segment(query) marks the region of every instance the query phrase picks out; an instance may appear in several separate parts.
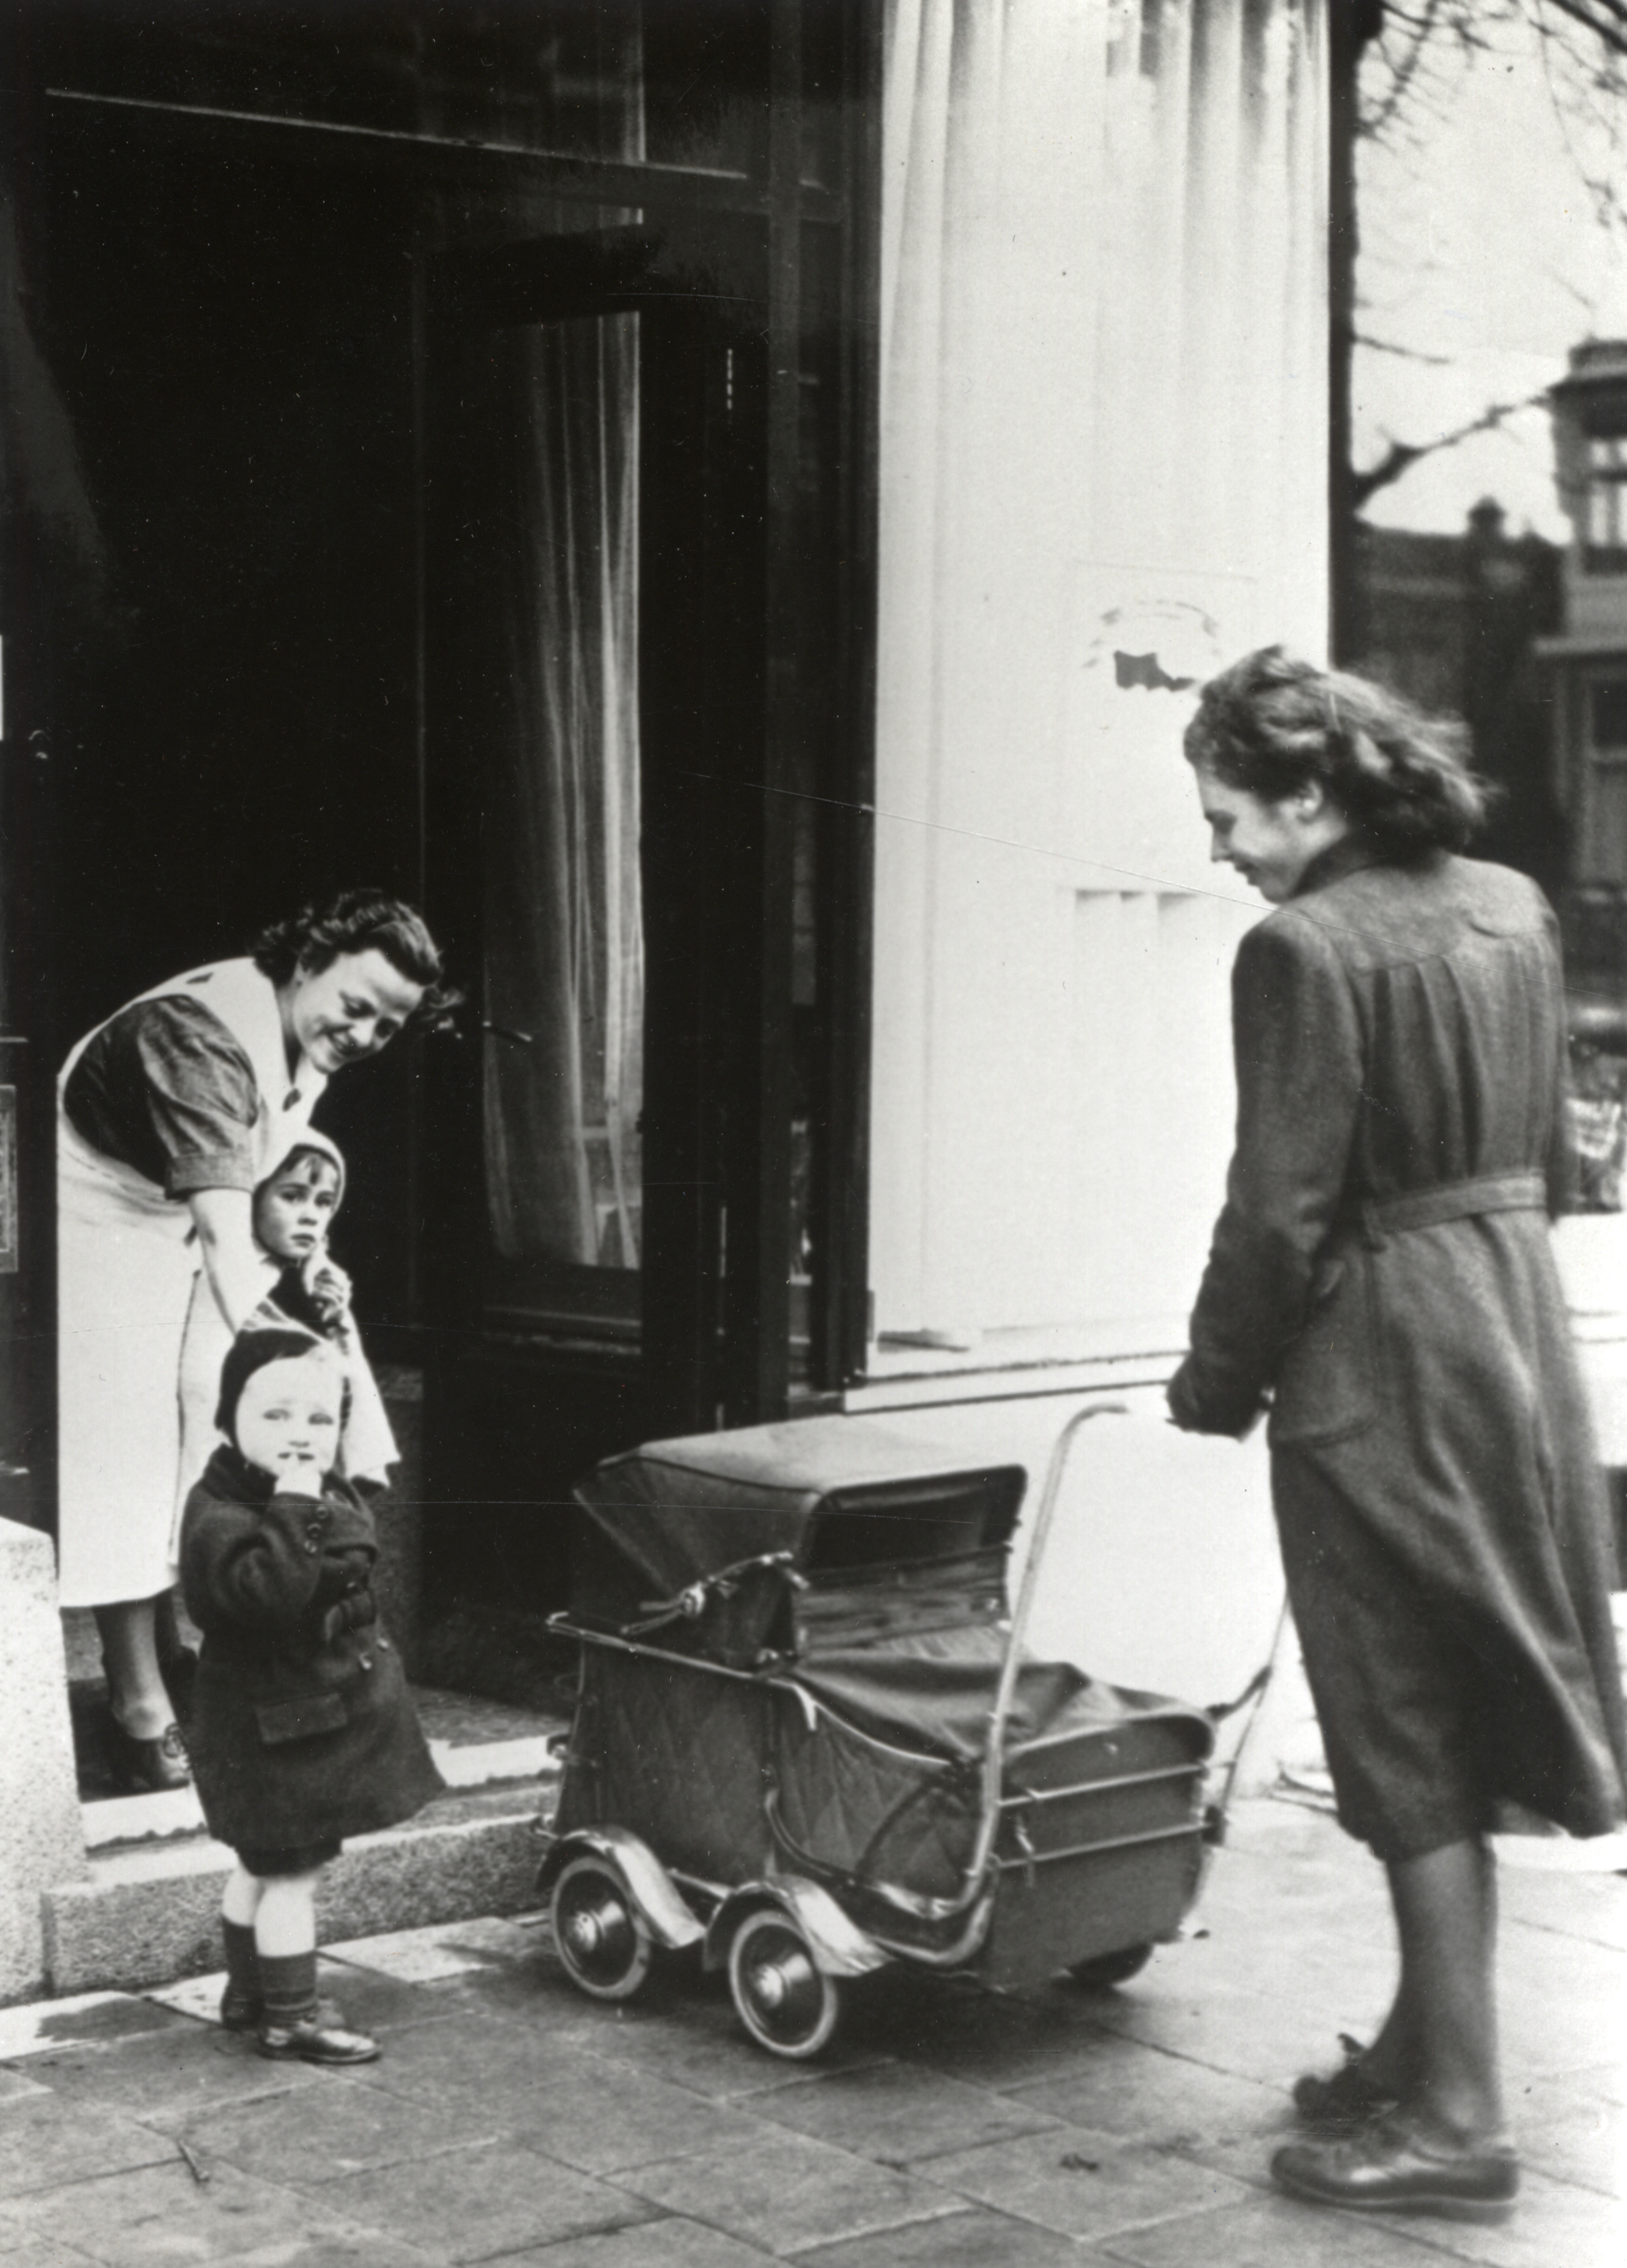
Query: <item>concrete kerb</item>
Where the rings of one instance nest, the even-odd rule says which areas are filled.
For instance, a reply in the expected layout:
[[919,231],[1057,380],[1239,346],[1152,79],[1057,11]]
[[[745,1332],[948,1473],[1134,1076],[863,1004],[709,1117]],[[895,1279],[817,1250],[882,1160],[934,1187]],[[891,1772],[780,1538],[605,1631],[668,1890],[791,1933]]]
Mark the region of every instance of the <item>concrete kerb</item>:
[[30,1998],[44,1990],[48,1977],[41,1903],[47,1889],[82,1882],[88,1872],[80,1818],[53,1547],[43,1532],[0,1519],[0,2001]]
[[[52,1991],[61,1996],[100,1990],[137,1991],[216,1970],[220,1966],[219,1903],[232,1855],[218,1844],[202,1840],[126,1848],[95,1861],[89,1879],[49,1889],[43,1898],[45,1963]],[[491,1811],[441,1824],[417,1823],[355,1840],[324,1874],[318,1930],[325,1945],[483,1916],[506,1916],[534,1908],[539,1857],[535,1787],[494,1800]]]

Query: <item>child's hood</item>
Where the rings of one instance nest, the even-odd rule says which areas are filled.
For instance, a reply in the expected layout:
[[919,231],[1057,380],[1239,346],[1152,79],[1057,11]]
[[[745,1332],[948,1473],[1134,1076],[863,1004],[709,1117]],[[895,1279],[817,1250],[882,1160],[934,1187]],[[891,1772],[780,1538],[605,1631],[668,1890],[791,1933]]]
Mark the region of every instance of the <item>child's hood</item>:
[[328,1160],[334,1167],[337,1176],[333,1208],[335,1213],[342,1204],[347,1189],[348,1171],[342,1152],[330,1138],[313,1127],[306,1127],[290,1145],[271,1173],[263,1177],[263,1181],[275,1181],[282,1172],[291,1158],[301,1152],[315,1152]]

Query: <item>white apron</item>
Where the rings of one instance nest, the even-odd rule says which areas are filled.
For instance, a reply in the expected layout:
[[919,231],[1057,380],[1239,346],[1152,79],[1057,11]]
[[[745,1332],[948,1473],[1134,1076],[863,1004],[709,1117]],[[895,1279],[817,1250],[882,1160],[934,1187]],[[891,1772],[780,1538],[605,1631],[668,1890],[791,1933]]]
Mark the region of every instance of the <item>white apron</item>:
[[[133,1169],[92,1150],[70,1124],[61,1101],[65,1084],[94,1031],[71,1050],[58,1083],[59,1588],[64,1608],[155,1597],[175,1580],[173,1549],[180,1447],[180,1374],[183,1334],[198,1263],[189,1207]],[[326,1079],[304,1059],[290,1079],[275,986],[246,958],[212,964],[158,985],[125,1005],[174,996],[197,997],[238,1041],[253,1066],[260,1100],[252,1143],[256,1180],[280,1160],[304,1125]]]
[[[176,1513],[177,1528],[189,1491],[223,1438],[215,1424],[222,1366],[232,1338],[202,1272],[194,1279],[180,1366],[181,1440]],[[379,1390],[353,1321],[345,1342],[339,1345],[350,1388],[348,1409],[340,1446],[338,1469],[346,1478],[386,1484],[399,1453]],[[338,1174],[336,1211],[344,1194],[348,1172],[338,1147],[317,1130],[307,1127],[297,1132],[289,1146],[308,1145],[332,1160]],[[267,1293],[272,1292],[281,1272],[282,1263],[263,1254]],[[285,1150],[265,1171],[274,1174],[288,1153]]]

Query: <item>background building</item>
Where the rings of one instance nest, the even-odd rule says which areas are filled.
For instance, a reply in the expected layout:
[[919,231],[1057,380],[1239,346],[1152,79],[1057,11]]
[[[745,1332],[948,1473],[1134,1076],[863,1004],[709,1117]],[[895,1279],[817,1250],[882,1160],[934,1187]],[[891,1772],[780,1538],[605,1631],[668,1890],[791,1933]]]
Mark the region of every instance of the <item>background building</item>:
[[1469,725],[1476,769],[1494,783],[1499,792],[1482,847],[1485,854],[1528,873],[1557,902],[1568,878],[1566,821],[1556,784],[1551,683],[1538,660],[1539,641],[1557,630],[1562,608],[1560,549],[1532,532],[1511,539],[1501,507],[1489,497],[1476,504],[1461,534],[1437,534],[1359,523],[1352,619],[1358,641],[1348,665],[1403,694],[1426,711],[1458,716]]
[[1553,389],[1551,399],[1557,485],[1573,533],[1563,565],[1561,627],[1540,646],[1552,687],[1556,778],[1570,825],[1572,850],[1565,913],[1572,983],[1601,1016],[1627,1035],[1627,342],[1594,339],[1572,350],[1569,375]]

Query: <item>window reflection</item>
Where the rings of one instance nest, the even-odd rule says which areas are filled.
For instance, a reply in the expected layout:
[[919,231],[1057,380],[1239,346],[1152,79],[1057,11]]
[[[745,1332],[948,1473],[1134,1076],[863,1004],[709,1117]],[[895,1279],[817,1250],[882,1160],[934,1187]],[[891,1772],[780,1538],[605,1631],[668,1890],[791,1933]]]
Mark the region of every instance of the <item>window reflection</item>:
[[621,316],[519,327],[494,334],[487,353],[490,516],[483,532],[483,639],[492,673],[483,703],[486,1049],[483,1118],[487,1224],[497,1256],[624,1270],[638,1266],[641,1233],[643,955],[639,865],[638,573],[638,317]]

